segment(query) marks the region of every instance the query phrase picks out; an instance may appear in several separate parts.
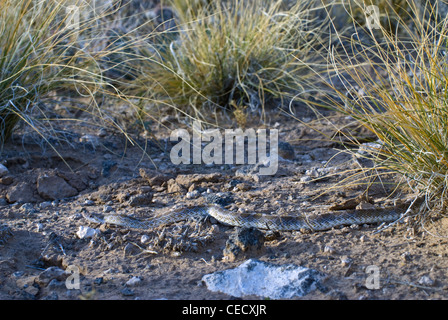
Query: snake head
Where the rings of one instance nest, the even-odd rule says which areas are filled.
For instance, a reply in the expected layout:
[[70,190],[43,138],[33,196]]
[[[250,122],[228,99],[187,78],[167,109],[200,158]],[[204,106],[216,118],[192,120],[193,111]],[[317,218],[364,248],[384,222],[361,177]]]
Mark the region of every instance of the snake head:
[[104,222],[104,221],[103,217],[98,214],[95,214],[83,212],[81,214],[83,215],[84,219],[85,219],[90,222],[99,224],[103,224]]

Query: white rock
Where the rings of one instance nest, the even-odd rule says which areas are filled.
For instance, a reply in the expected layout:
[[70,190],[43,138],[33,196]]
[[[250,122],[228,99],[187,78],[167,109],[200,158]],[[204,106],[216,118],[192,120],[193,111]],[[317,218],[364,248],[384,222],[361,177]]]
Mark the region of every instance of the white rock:
[[140,241],[143,245],[144,244],[148,242],[149,242],[150,238],[150,237],[146,235],[142,235]]
[[202,280],[206,285],[208,289],[215,292],[219,291],[235,297],[241,297],[249,295],[256,295],[264,298],[277,299],[287,299],[304,296],[313,290],[315,290],[323,276],[322,274],[314,270],[292,264],[284,265],[276,265],[252,259],[249,259],[239,266],[235,268],[204,275]]
[[305,175],[316,178],[319,177],[319,173],[316,168],[312,168],[308,170],[306,170]]
[[1,178],[9,174],[9,170],[4,165],[0,164],[0,178]]
[[139,277],[134,276],[126,282],[126,286],[135,286],[139,285],[142,281],[143,280]]
[[341,264],[342,266],[346,266],[350,265],[353,261],[353,259],[347,256],[343,256],[340,258]]
[[95,203],[93,200],[87,199],[83,202],[83,205],[88,206],[93,206]]
[[434,280],[432,279],[427,275],[423,276],[422,276],[419,281],[419,284],[426,286],[433,286],[434,284]]
[[101,232],[97,229],[92,228],[85,226],[80,226],[79,229],[76,234],[80,239],[84,239],[93,237],[95,235],[100,233]]
[[310,181],[313,179],[309,176],[304,176],[300,178],[300,182],[305,183]]
[[335,253],[335,249],[332,247],[328,245],[325,245],[323,251],[323,252],[328,253],[330,254]]
[[46,201],[41,203],[40,202],[39,207],[40,209],[44,209],[49,207],[52,206],[52,202],[48,201]]
[[186,197],[188,199],[195,199],[199,197],[200,195],[199,191],[198,190],[194,190],[190,192],[187,192]]

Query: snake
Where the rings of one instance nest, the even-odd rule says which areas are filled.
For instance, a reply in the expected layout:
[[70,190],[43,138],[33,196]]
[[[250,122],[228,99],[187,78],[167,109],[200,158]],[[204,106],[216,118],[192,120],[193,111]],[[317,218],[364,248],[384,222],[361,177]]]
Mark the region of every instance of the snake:
[[116,214],[110,214],[106,215],[102,218],[94,215],[83,213],[84,217],[91,222],[118,226],[131,229],[137,229],[146,230],[173,223],[189,219],[203,219],[209,216],[221,223],[230,226],[244,228],[254,228],[262,230],[281,231],[294,231],[299,230],[322,231],[345,225],[359,225],[389,222],[393,222],[398,220],[403,216],[394,208],[364,209],[342,210],[338,212],[330,213],[324,213],[311,216],[299,215],[301,216],[278,215],[273,215],[254,213],[236,213],[217,205],[188,207],[172,210],[163,215],[145,219],[138,219],[128,216]]

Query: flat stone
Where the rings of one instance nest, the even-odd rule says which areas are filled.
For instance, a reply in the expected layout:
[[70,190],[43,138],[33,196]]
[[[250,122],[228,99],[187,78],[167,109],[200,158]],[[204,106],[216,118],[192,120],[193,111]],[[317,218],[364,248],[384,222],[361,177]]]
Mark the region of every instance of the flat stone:
[[37,182],[37,190],[39,194],[43,199],[48,200],[54,200],[66,198],[74,196],[78,194],[78,191],[67,183],[64,179],[58,176],[54,175],[48,175],[44,174],[39,176]]
[[160,186],[165,183],[166,183],[167,181],[175,177],[165,174],[163,174],[159,172],[153,170],[141,168],[139,171],[140,175],[143,179],[147,180],[150,186],[154,187],[155,186]]
[[6,194],[6,199],[11,203],[22,202],[20,203],[36,202],[36,198],[34,196],[34,192],[35,190],[29,183],[25,182],[21,182],[16,185],[10,187]]
[[212,173],[208,174],[181,174],[176,177],[175,182],[188,189],[193,183],[198,184],[199,184],[203,182],[212,183],[216,183],[221,181],[222,179],[222,174],[220,173]]
[[48,268],[42,272],[36,277],[35,282],[44,287],[46,287],[52,280],[57,279],[55,280],[61,281],[65,280],[68,276],[68,274],[63,269],[53,266]]

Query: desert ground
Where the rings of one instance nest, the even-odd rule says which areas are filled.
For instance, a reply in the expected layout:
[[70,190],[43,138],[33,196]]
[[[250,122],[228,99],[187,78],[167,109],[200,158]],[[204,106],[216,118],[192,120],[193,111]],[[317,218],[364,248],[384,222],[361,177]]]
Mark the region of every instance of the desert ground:
[[[229,250],[229,243],[243,233],[245,229],[225,225],[212,218],[178,221],[143,230],[96,222],[87,217],[117,214],[143,220],[193,206],[204,205],[210,197],[216,196],[220,204],[232,212],[298,216],[308,213],[315,214],[386,207],[404,211],[415,201],[419,201],[398,175],[370,170],[375,165],[361,148],[353,145],[345,132],[356,135],[358,141],[369,143],[376,141],[376,137],[349,117],[324,109],[317,114],[305,105],[281,106],[275,100],[260,114],[259,110],[248,114],[244,128],[278,130],[278,170],[273,175],[260,175],[257,166],[249,163],[205,164],[174,164],[170,152],[178,142],[170,139],[172,131],[180,128],[192,132],[191,119],[170,110],[139,126],[123,102],[114,106],[113,122],[121,124],[124,131],[92,121],[89,113],[91,101],[72,102],[56,95],[52,110],[58,115],[51,123],[59,138],[43,137],[22,122],[1,149],[0,192],[0,300],[212,300],[247,299],[264,300],[264,296],[256,294],[240,297],[209,290],[202,280],[204,275],[237,267],[249,258],[281,266],[292,264],[315,270],[323,275],[320,285],[306,295],[292,298],[299,300],[434,300],[448,298],[447,217],[435,214],[425,219],[415,219],[411,210],[406,218],[391,224],[344,225],[330,230],[312,232],[304,230],[274,232],[269,230],[258,233],[256,246],[250,244],[238,251]],[[220,133],[240,125],[226,112],[217,112]],[[371,286],[371,265],[378,271],[375,286]],[[76,273],[78,282],[71,282]]]
[[[346,177],[371,165],[370,161],[356,156],[356,149],[349,152],[340,144],[326,140],[322,134],[333,135],[344,124],[350,126],[351,120],[337,115],[321,118],[305,108],[299,108],[295,119],[283,112],[273,109],[267,113],[270,127],[279,129],[279,168],[274,176],[261,176],[247,169],[248,165],[173,165],[170,160],[170,151],[175,142],[170,141],[170,131],[185,126],[174,116],[167,117],[163,125],[155,125],[150,139],[143,133],[134,135],[134,146],[120,133],[93,127],[71,127],[69,144],[58,146],[59,155],[51,149],[43,148],[40,140],[30,130],[18,130],[3,149],[2,162],[9,172],[2,177],[0,214],[4,242],[0,245],[0,299],[232,299],[228,294],[209,291],[201,279],[206,274],[235,267],[250,258],[280,265],[293,264],[317,270],[326,276],[321,287],[298,299],[445,299],[447,295],[447,241],[442,231],[448,220],[442,217],[413,227],[408,224],[345,226],[322,232],[263,232],[262,246],[236,254],[225,253],[226,242],[239,230],[211,219],[196,221],[182,221],[148,230],[131,229],[105,224],[96,224],[83,218],[87,214],[122,214],[142,219],[163,214],[174,209],[203,204],[206,194],[219,194],[228,209],[237,212],[253,212],[270,214],[297,215],[307,211],[330,212],[330,207],[351,208],[367,204],[377,206],[402,206],[412,201],[412,194],[394,190],[398,177],[384,176],[382,181],[369,185],[347,182]],[[74,266],[80,271],[80,289],[68,289],[66,284],[68,273],[61,272]],[[369,290],[367,267],[373,265],[379,268],[379,287]],[[78,235],[81,226],[99,230],[91,237]],[[359,134],[369,138],[369,133],[360,129]],[[242,298],[263,299],[256,295]]]

